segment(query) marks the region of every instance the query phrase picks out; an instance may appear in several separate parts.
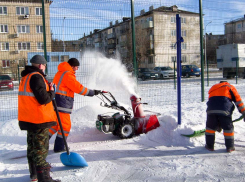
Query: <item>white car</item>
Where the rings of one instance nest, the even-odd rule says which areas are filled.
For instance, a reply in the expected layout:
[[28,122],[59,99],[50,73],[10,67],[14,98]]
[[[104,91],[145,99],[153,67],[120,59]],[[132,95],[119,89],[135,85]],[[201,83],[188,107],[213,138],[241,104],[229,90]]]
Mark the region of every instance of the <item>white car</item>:
[[161,79],[168,78],[174,78],[174,74],[176,78],[177,76],[177,72],[172,69],[171,67],[167,66],[164,67],[155,67],[153,70],[157,73],[159,74],[159,78]]

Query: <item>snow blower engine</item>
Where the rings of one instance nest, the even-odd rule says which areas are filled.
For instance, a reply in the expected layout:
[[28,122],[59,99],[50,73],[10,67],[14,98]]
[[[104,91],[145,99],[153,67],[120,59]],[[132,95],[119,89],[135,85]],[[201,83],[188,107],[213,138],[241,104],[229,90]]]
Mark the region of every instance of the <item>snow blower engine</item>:
[[113,109],[118,110],[123,112],[123,114],[119,112],[112,114],[114,115],[99,114],[96,123],[96,128],[100,131],[106,134],[112,133],[114,135],[118,136],[123,139],[130,138],[136,135],[142,134],[154,129],[160,126],[156,115],[145,115],[143,109],[141,101],[141,98],[137,98],[134,94],[130,98],[132,106],[134,117],[132,117],[130,112],[124,107],[119,105],[119,104],[114,97],[110,92],[102,91],[100,93],[98,97],[104,102],[100,104],[103,107],[107,107]]

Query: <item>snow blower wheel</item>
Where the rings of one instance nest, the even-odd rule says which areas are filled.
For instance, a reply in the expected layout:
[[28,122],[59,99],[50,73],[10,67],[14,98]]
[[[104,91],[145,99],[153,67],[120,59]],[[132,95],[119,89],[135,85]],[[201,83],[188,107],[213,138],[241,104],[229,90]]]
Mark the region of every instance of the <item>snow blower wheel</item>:
[[134,136],[135,132],[135,128],[133,123],[131,122],[124,122],[126,123],[121,123],[118,128],[117,130],[117,134],[121,139],[132,138]]

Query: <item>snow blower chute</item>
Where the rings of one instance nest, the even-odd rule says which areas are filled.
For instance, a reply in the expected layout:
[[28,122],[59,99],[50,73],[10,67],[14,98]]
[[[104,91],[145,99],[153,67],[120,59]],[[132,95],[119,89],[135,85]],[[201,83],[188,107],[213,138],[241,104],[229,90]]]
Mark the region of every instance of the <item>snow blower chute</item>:
[[98,115],[98,117],[96,123],[96,127],[98,130],[107,134],[111,133],[114,135],[118,136],[123,139],[133,137],[134,135],[138,135],[143,133],[147,133],[147,132],[156,128],[160,126],[156,115],[145,115],[144,112],[141,101],[141,98],[137,98],[136,96],[132,95],[130,98],[134,117],[132,117],[130,112],[122,106],[119,105],[119,104],[111,93],[109,92],[101,91],[99,97],[103,102],[100,106],[106,107],[117,110],[124,112],[122,113],[118,112],[111,115],[102,114]]

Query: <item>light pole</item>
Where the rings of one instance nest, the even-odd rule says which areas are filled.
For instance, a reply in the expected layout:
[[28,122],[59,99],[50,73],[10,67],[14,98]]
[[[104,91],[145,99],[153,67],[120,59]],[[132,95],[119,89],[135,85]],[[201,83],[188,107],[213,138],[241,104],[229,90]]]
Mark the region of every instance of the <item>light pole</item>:
[[63,40],[63,52],[65,52],[65,48],[64,39],[64,21],[66,17],[64,17],[63,20],[62,30]]
[[206,39],[207,36],[206,29],[207,26],[208,25],[213,22],[211,21],[207,24],[206,24],[205,29],[205,61],[207,69],[207,86],[209,86],[209,77],[208,68],[207,55],[206,55],[207,53],[206,48],[207,50],[206,41],[207,37]]

